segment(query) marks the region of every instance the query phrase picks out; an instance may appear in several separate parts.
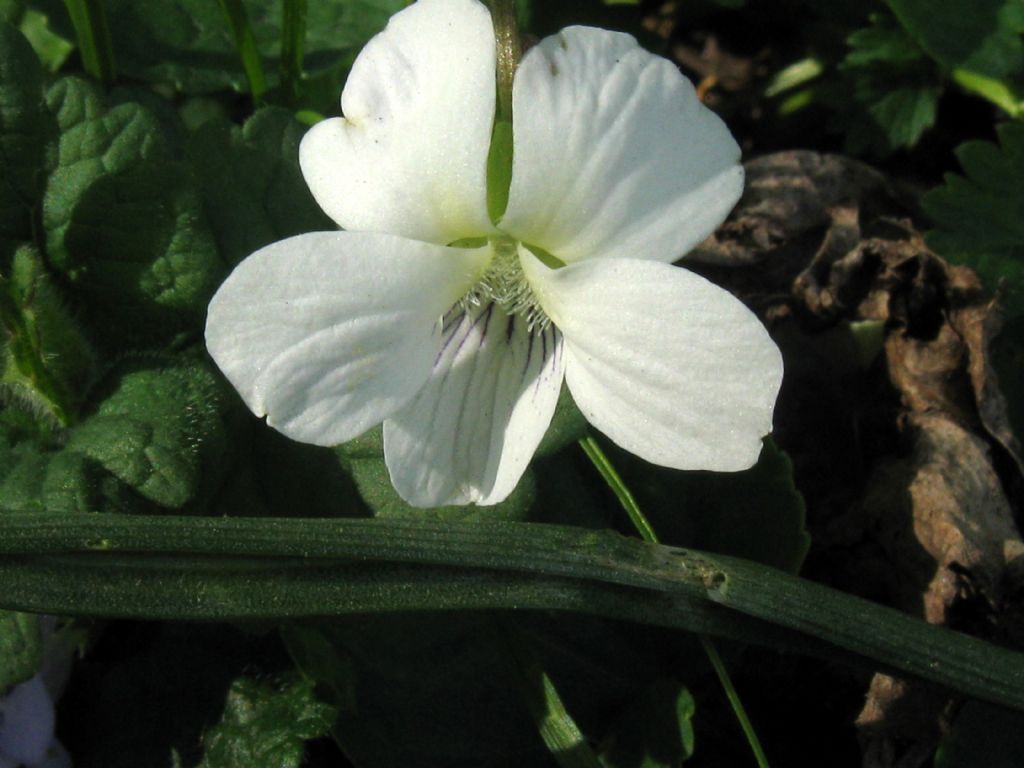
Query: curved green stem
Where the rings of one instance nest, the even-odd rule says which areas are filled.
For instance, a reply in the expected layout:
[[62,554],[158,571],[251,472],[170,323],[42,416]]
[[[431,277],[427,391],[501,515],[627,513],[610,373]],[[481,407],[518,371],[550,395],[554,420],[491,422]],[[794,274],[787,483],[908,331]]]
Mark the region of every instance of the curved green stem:
[[714,670],[751,749],[760,768],[768,768],[768,763],[766,755],[743,705],[714,643],[705,635],[698,635],[706,655]]
[[[638,532],[645,541],[655,544],[660,543],[652,526],[640,508],[633,495],[595,439],[589,436],[580,440],[580,444],[586,454],[615,494]],[[711,665],[714,670],[760,768],[768,768],[767,758],[729,674],[713,642],[708,636],[701,634],[699,639]]]
[[650,543],[659,543],[655,531],[641,510],[633,495],[595,439],[589,436],[578,441],[582,448],[609,487],[613,491],[642,539]]

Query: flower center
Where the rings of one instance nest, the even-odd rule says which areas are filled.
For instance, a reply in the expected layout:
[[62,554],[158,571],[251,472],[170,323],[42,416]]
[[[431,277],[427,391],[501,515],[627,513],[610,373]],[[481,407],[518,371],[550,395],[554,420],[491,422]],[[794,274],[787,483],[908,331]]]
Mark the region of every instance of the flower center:
[[528,330],[545,330],[550,324],[550,320],[540,306],[523,272],[518,252],[518,243],[510,238],[502,236],[489,239],[494,254],[484,274],[462,300],[463,305],[477,306],[485,302],[494,303],[509,315],[517,315],[525,320]]

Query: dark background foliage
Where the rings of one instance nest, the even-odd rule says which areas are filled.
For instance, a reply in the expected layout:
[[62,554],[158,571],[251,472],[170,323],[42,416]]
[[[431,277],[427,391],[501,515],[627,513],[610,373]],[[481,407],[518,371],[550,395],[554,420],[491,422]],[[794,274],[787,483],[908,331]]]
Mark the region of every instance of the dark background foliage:
[[[773,436],[756,468],[730,476],[660,470],[604,445],[665,543],[752,558],[1016,648],[1023,643],[1020,435],[1024,434],[1024,186],[1024,5],[1018,0],[705,0],[628,3],[569,0],[518,5],[523,30],[538,38],[574,23],[630,31],[650,50],[676,62],[737,136],[748,162],[748,191],[726,225],[685,263],[739,295],[764,319],[785,354],[787,374]],[[206,357],[201,335],[208,299],[230,269],[254,249],[292,234],[331,227],[306,190],[297,166],[297,144],[309,122],[337,111],[338,94],[357,51],[404,4],[399,0],[333,0],[309,3],[301,81],[282,77],[282,2],[244,1],[268,84],[256,100],[221,4],[212,0],[104,0],[118,77],[106,87],[87,76],[67,7],[55,0],[0,1],[0,464],[0,510],[26,512],[341,517],[429,515],[444,520],[502,519],[629,530],[617,503],[576,444],[586,425],[565,398],[545,444],[515,493],[498,507],[411,511],[390,488],[376,432],[332,451],[293,444],[252,418]],[[534,714],[552,684],[602,766],[752,765],[751,754],[695,637],[573,614],[421,613],[349,617],[284,625],[75,622],[64,628],[83,648],[59,711],[60,735],[78,766],[535,766],[575,764],[544,747]],[[886,675],[731,642],[720,647],[773,765],[994,767],[1024,762],[1019,716]],[[33,618],[0,611],[0,687],[27,677],[40,663]]]

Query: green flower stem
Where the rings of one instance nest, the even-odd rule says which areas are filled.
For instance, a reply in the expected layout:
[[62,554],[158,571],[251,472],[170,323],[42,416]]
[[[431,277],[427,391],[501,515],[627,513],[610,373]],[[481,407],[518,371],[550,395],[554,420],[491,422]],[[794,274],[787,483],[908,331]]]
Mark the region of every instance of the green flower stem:
[[512,122],[512,89],[515,71],[522,54],[522,50],[515,10],[514,0],[490,0],[490,8],[495,32],[497,49],[497,97],[496,122]]
[[[642,539],[653,544],[660,543],[652,526],[640,508],[634,497],[596,440],[589,436],[580,440],[580,445],[607,484],[614,492]],[[708,636],[701,634],[699,638],[706,655],[720,682],[736,718],[741,727],[760,768],[769,768],[766,755],[728,672],[713,642]]]
[[491,0],[490,6],[496,41],[496,111],[487,165],[487,204],[489,216],[496,225],[507,207],[512,173],[513,149],[512,90],[515,71],[522,54],[520,38],[515,12],[514,0]]
[[298,107],[300,86],[303,74],[303,64],[306,28],[307,4],[306,0],[283,0],[283,16],[280,71],[282,88],[290,106]]
[[757,563],[729,557],[649,544],[608,531],[519,523],[457,523],[422,520],[366,520],[102,515],[5,512],[0,508],[0,607],[47,613],[157,619],[277,618],[428,609],[523,609],[568,610],[713,635],[821,657],[919,677],[987,701],[1024,710],[1024,655],[920,620],[900,612]]
[[262,103],[267,87],[262,61],[256,45],[254,34],[242,0],[218,0],[231,30],[246,76],[251,96],[254,104]]
[[63,0],[75,30],[79,52],[83,66],[87,73],[107,86],[115,80],[116,70],[110,33],[102,0]]
[[705,635],[698,635],[703,649],[715,672],[752,751],[759,767],[764,768],[768,767],[767,757],[752,725],[720,655],[711,639]]
[[619,475],[596,440],[589,436],[581,439],[579,443],[585,453],[609,487],[615,494],[639,534],[644,541],[655,544],[659,543],[656,533],[643,513],[631,492]]

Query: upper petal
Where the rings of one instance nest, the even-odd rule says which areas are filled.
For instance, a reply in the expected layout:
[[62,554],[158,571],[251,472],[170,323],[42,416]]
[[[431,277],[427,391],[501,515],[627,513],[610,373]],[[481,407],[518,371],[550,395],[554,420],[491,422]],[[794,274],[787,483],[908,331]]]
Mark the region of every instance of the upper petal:
[[387,27],[364,47],[353,66],[340,100],[345,117],[323,120],[306,133],[300,147],[300,166],[312,193],[325,212],[344,229],[385,232],[442,244],[492,231],[486,208],[486,166],[495,108],[495,40],[489,11],[476,0],[421,0],[392,17]]
[[513,169],[508,208],[499,226],[520,240],[539,246],[566,262],[605,257],[638,258],[670,262],[676,260],[708,236],[724,220],[742,192],[743,178],[739,149],[723,122],[699,101],[692,86],[670,62],[642,50],[631,36],[592,28],[570,27],[528,51],[516,73],[513,91]]
[[486,505],[502,502],[516,486],[551,421],[563,379],[563,359],[560,335],[553,328],[528,330],[522,318],[502,312],[493,304],[454,310],[445,320],[442,347],[428,383],[407,406],[384,423],[384,454],[396,491],[414,507],[475,503]]
[[304,234],[269,245],[250,256],[233,271],[210,303],[205,337],[210,354],[253,412],[267,416],[267,423],[296,440],[322,445],[334,445],[353,438],[399,409],[418,391],[429,375],[439,342],[440,318],[478,278],[489,257],[489,249],[456,249],[375,233],[334,232]]
[[782,379],[782,357],[759,320],[731,294],[687,270],[655,262],[614,259],[588,261],[553,271],[528,254],[523,255],[524,269],[544,310],[565,336],[566,382],[585,418],[620,446],[654,464],[680,469],[741,470],[756,463],[763,436],[771,431],[773,407]]

